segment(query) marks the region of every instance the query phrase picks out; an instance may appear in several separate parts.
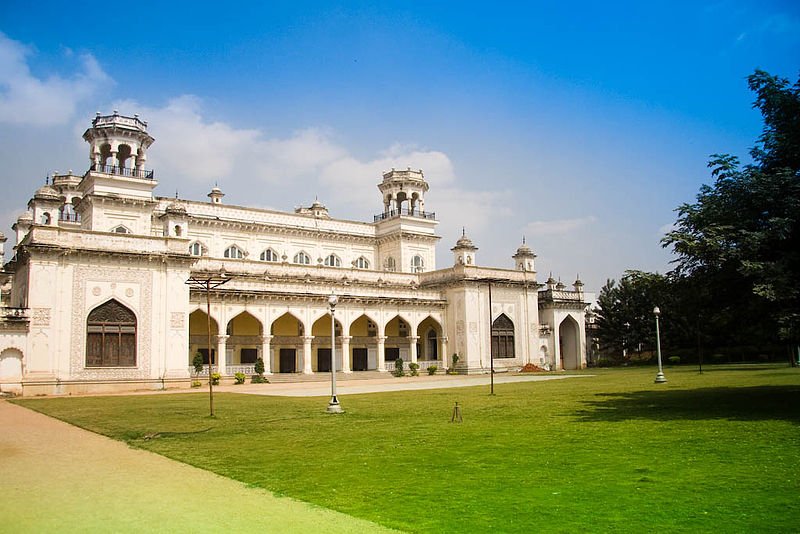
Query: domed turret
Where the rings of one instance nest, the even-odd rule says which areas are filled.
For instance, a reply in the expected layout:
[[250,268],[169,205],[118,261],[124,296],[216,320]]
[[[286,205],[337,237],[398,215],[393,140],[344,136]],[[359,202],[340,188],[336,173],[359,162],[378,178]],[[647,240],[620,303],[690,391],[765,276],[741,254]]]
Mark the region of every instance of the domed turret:
[[471,239],[466,236],[464,227],[462,229],[462,236],[457,241],[455,246],[451,250],[454,254],[454,259],[455,265],[475,265],[476,262],[475,253],[478,249],[474,244]]
[[526,243],[525,237],[523,237],[522,244],[517,250],[515,254],[511,257],[515,260],[515,266],[516,270],[531,272],[535,272],[535,265],[534,261],[536,256],[530,247]]
[[211,204],[221,204],[221,200],[225,195],[217,185],[215,185],[207,196],[211,199]]
[[36,200],[49,200],[56,201],[60,202],[61,198],[57,190],[52,187],[48,185],[45,185],[36,190],[33,198]]

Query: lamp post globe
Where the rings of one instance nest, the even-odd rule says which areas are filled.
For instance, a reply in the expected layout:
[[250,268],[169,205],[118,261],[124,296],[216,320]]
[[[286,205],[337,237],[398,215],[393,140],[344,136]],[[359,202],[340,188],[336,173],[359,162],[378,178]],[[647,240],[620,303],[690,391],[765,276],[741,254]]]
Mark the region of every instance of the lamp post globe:
[[336,391],[336,369],[335,346],[335,308],[338,303],[338,296],[332,293],[328,298],[328,302],[331,318],[331,397],[327,409],[327,413],[342,413],[342,409],[339,403]]
[[655,318],[656,330],[656,345],[657,353],[658,371],[654,382],[658,384],[659,383],[666,383],[667,380],[663,372],[661,355],[660,338],[659,322],[660,310],[657,305],[653,310]]

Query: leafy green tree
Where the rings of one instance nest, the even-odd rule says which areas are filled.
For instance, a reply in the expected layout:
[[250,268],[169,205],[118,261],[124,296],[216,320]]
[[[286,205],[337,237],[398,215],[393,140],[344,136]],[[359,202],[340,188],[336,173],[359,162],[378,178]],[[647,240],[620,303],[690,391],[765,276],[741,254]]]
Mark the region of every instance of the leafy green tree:
[[678,257],[675,277],[691,280],[687,284],[708,288],[707,300],[696,305],[713,309],[709,323],[718,331],[739,337],[754,336],[764,343],[778,337],[796,344],[800,338],[800,231],[798,220],[800,216],[800,80],[792,86],[787,80],[757,70],[749,79],[749,86],[757,95],[754,105],[764,116],[764,130],[751,154],[754,163],[742,166],[734,155],[714,154],[709,163],[714,184],[702,186],[695,202],[680,205],[675,229],[667,234],[662,241],[663,246],[672,248]]

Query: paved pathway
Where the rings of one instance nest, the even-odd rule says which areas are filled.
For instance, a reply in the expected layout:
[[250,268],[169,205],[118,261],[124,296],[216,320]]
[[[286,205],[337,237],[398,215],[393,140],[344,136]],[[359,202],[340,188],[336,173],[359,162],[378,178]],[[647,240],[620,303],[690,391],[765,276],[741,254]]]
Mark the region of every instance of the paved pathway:
[[366,521],[290,499],[274,497],[271,493],[144,451],[130,448],[125,444],[78,428],[4,401],[0,401],[0,532],[238,532],[313,533],[364,533],[389,531]]
[[[0,532],[212,532],[347,533],[391,532],[375,524],[288,498],[278,498],[268,492],[210,473],[81,429],[7,402],[0,399]],[[337,388],[339,394],[463,387],[489,384],[489,375],[465,376],[436,376],[340,381]],[[330,394],[330,382],[316,382],[218,386],[215,390],[249,394],[287,396],[325,396]],[[549,380],[590,375],[495,375],[495,383],[500,386],[508,382]],[[195,389],[137,393],[151,394],[199,391]]]

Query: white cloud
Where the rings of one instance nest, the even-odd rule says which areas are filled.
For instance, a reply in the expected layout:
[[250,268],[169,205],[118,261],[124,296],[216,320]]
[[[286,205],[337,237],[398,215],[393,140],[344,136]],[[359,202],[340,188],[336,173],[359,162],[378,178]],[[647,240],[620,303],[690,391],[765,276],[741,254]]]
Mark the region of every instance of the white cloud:
[[[5,34],[0,33],[0,123],[41,126],[65,124],[74,116],[77,106],[97,93],[105,86],[113,82],[91,54],[79,55],[80,70],[67,79],[54,75],[42,79],[35,77],[31,72],[27,62],[33,51],[21,43],[8,38]],[[73,55],[69,50],[64,56],[69,57]]]
[[561,236],[570,234],[597,221],[595,215],[581,218],[562,219],[530,222],[524,227],[524,234],[530,236]]

